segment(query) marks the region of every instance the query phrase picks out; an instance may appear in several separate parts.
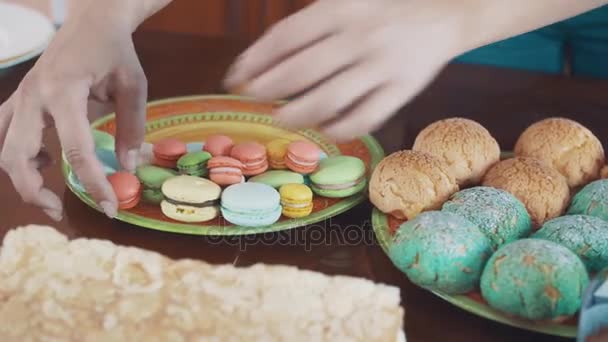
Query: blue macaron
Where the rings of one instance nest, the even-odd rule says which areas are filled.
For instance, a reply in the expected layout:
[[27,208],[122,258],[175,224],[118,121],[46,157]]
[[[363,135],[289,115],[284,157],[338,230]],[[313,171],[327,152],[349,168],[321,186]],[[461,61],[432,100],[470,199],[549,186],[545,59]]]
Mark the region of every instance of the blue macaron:
[[196,152],[203,151],[203,150],[205,143],[203,142],[191,142],[186,145],[188,153],[189,152]]
[[229,222],[238,226],[251,227],[259,227],[271,225],[276,222],[280,218],[282,210],[280,203],[280,195],[278,191],[270,186],[260,183],[243,183],[233,185],[225,189],[221,197],[221,211],[224,218]]
[[114,151],[110,150],[102,149],[97,148],[99,149],[96,149],[96,153],[97,157],[104,167],[112,169],[116,171],[120,170],[120,165],[116,155]]

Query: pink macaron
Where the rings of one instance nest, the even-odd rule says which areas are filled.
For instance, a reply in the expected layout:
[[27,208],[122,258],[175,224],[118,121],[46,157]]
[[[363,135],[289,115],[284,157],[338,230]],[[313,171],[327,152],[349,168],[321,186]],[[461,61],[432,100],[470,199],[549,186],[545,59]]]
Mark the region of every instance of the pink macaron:
[[233,141],[230,137],[223,135],[213,135],[208,137],[205,143],[203,150],[209,152],[213,156],[229,156],[234,145]]
[[285,160],[287,167],[292,171],[303,174],[309,174],[314,172],[318,168],[321,151],[315,144],[304,141],[297,141],[290,143],[287,149],[287,153]]
[[226,186],[243,182],[244,178],[242,171],[244,165],[239,160],[225,156],[218,156],[210,159],[207,164],[207,167],[209,171],[209,176],[210,180],[219,185]]
[[266,150],[265,146],[255,142],[244,142],[233,147],[231,154],[232,157],[239,160],[244,166],[243,171],[243,175],[248,176],[254,176],[265,172],[269,167]]
[[153,163],[154,164],[162,167],[176,169],[177,160],[181,157],[187,153],[187,147],[185,143],[177,139],[171,138],[166,138],[155,143],[153,147],[153,152],[154,156]]

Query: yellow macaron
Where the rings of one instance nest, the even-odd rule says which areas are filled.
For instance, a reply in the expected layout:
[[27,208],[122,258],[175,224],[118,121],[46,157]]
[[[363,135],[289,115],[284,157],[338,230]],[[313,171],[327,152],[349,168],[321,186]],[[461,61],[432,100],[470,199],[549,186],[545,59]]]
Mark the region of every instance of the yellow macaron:
[[305,217],[311,214],[313,209],[313,194],[311,189],[307,186],[303,184],[288,184],[281,186],[280,191],[282,210],[283,215],[290,218],[300,218]]
[[285,156],[287,153],[287,148],[291,141],[284,139],[276,139],[269,142],[266,146],[270,167],[273,169],[286,169],[287,167],[285,161]]

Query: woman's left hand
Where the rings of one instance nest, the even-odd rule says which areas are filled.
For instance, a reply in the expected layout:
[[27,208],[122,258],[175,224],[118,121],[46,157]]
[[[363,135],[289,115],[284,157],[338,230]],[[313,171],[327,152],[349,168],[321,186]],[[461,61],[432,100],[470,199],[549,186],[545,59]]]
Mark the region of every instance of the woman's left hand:
[[460,6],[448,0],[429,1],[425,0],[320,0],[279,23],[242,55],[232,68],[225,82],[228,89],[240,88],[238,93],[262,100],[272,101],[297,96],[295,100],[280,108],[276,114],[278,120],[293,128],[317,127],[338,140],[349,140],[379,128],[392,114],[424,88],[450,59],[459,53],[462,22]]

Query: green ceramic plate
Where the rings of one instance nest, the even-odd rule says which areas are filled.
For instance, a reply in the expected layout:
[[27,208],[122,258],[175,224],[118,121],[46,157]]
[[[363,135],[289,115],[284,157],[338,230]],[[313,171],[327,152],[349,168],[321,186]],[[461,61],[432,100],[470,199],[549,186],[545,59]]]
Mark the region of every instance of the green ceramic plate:
[[[178,138],[185,142],[195,142],[204,141],[207,136],[218,133],[229,135],[236,141],[254,140],[263,143],[276,138],[282,138],[290,140],[307,140],[316,144],[329,156],[342,154],[356,156],[364,161],[369,175],[373,169],[384,156],[383,150],[374,138],[367,136],[347,144],[334,145],[316,130],[293,131],[277,126],[269,114],[277,104],[266,104],[235,96],[195,96],[193,97],[175,98],[153,102],[148,105],[146,132],[146,141],[150,143],[169,137]],[[290,219],[283,217],[272,226],[253,228],[238,227],[230,224],[220,217],[214,220],[201,224],[184,224],[165,217],[158,206],[142,204],[131,210],[119,212],[117,219],[141,227],[169,232],[199,235],[246,235],[280,231],[320,222],[349,210],[366,199],[366,194],[362,193],[345,199],[314,198],[314,209],[311,215],[302,219]],[[81,200],[92,208],[97,208],[93,200],[74,183],[71,174],[71,166],[63,159],[63,172],[68,188]],[[92,127],[114,135],[116,126],[114,113],[93,122]]]
[[[577,333],[577,323],[574,319],[564,323],[557,323],[537,322],[521,319],[506,315],[490,307],[483,299],[479,292],[462,295],[447,295],[439,292],[431,291],[431,292],[452,304],[464,310],[485,318],[508,325],[528,330],[557,336],[575,338]],[[385,253],[388,255],[388,249],[392,243],[392,235],[403,221],[400,221],[386,215],[379,210],[374,208],[372,215],[372,224],[377,239]]]

